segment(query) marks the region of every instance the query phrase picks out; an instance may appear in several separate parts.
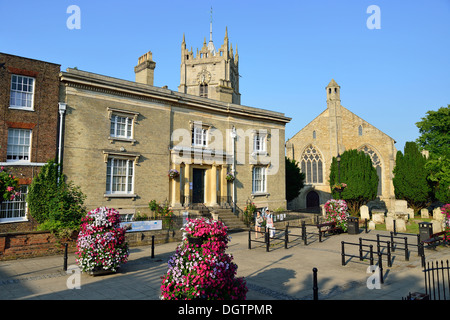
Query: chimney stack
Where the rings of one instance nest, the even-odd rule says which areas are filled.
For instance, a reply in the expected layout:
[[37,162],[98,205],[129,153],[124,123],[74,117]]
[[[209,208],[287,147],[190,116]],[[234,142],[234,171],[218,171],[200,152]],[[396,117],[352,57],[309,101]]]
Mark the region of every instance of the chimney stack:
[[154,80],[154,71],[156,63],[152,60],[152,55],[151,51],[150,51],[138,58],[138,65],[134,67],[135,75],[135,80],[137,83],[141,83],[146,84],[153,86]]

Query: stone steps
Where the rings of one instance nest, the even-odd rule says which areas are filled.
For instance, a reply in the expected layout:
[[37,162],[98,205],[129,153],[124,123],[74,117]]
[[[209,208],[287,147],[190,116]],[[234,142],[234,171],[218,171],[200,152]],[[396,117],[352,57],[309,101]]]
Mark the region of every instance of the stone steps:
[[230,232],[235,232],[244,230],[248,229],[248,228],[244,222],[239,219],[239,217],[234,214],[231,209],[214,209],[211,211],[215,211],[219,216],[219,220],[221,220],[228,228]]

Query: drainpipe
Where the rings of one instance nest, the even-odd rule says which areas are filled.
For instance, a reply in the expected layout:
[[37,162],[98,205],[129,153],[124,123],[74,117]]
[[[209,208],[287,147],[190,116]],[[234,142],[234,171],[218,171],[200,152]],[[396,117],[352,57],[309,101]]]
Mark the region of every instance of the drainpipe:
[[66,110],[67,104],[65,103],[60,102],[58,103],[60,119],[59,124],[59,133],[58,152],[58,157],[59,171],[58,180],[61,173],[62,155],[62,143],[63,127],[63,123],[64,115]]
[[235,141],[237,136],[236,131],[236,129],[233,125],[231,133],[232,143],[232,155],[233,159],[232,168],[232,173],[235,178],[232,183],[233,191],[233,213],[236,214],[236,187],[235,182],[236,178],[235,167]]

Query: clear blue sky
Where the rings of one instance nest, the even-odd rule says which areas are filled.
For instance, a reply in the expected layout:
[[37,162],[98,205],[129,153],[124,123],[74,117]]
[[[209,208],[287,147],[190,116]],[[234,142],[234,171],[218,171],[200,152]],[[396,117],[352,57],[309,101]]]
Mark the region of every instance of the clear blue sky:
[[[188,48],[201,48],[204,38],[209,38],[210,7],[213,7],[213,38],[216,48],[222,44],[226,25],[233,48],[238,47],[240,59],[240,88],[242,104],[282,112],[293,119],[286,127],[286,138],[290,138],[326,108],[325,87],[333,77],[341,87],[341,104],[396,140],[396,149],[403,150],[404,142],[416,140],[419,133],[415,123],[425,116],[426,112],[450,104],[450,0],[408,0],[355,0],[337,1],[327,0],[289,1],[219,0],[199,1],[138,1],[36,0],[12,1],[0,0],[0,52],[58,63],[62,70],[75,66],[82,70],[134,81],[134,67],[139,56],[150,50],[156,63],[155,84],[177,91],[180,75],[180,49],[184,32]],[[70,14],[66,13],[68,6],[75,4],[81,9],[81,30],[71,30],[65,25]],[[365,22],[372,14],[366,12],[370,4],[380,7],[380,29],[368,29]]]

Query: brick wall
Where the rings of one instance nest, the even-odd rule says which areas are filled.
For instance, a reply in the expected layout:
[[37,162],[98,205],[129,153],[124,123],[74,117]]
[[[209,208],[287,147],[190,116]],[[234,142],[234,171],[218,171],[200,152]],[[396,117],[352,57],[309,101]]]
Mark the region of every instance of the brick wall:
[[[27,232],[20,232],[0,233],[0,261],[4,260],[22,258],[27,258],[59,254],[64,254],[64,243],[68,242],[68,252],[73,253],[76,251],[76,234],[71,240],[58,240],[50,231],[31,231]],[[126,240],[130,247],[151,245],[152,241],[152,236],[155,236],[154,243],[157,244],[182,241],[182,232],[179,230],[158,230],[156,231],[132,232],[126,232]]]
[[[25,258],[63,253],[64,251],[64,247],[55,237],[51,232],[45,231],[31,231],[27,232],[22,232],[4,233],[0,234],[0,260],[4,260],[20,258]],[[74,250],[74,242],[70,248]]]
[[[7,54],[0,52],[0,64],[4,65],[0,69],[0,162],[5,166],[7,171],[12,173],[18,179],[20,185],[29,185],[34,177],[40,172],[40,164],[56,158],[57,154],[58,127],[59,77],[60,65],[43,61]],[[28,165],[14,165],[14,162],[7,162],[8,128],[31,129],[31,151]],[[12,75],[18,75],[34,77],[33,109],[29,110],[11,108],[10,103]],[[21,222],[17,225],[4,220],[0,226],[0,232],[11,232],[27,230],[33,230],[33,221],[29,219],[26,223]]]

